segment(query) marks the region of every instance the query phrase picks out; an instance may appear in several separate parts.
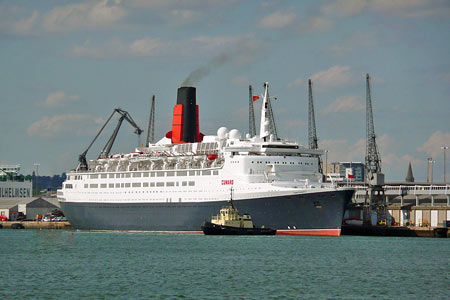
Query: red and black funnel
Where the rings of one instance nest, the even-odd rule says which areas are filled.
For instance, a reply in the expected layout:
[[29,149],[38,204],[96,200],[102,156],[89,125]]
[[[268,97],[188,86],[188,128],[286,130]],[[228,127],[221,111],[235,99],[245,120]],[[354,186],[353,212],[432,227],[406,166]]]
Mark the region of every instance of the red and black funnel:
[[201,142],[204,135],[199,132],[199,124],[198,105],[196,105],[196,87],[179,87],[177,94],[177,103],[174,108],[172,130],[166,134],[166,138],[171,138],[173,144],[188,143]]

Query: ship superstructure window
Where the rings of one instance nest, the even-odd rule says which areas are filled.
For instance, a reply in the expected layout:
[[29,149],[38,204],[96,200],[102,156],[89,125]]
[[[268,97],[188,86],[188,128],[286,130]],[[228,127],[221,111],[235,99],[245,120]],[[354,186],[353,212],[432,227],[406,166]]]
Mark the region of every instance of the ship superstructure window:
[[155,173],[153,172],[151,172],[150,175],[150,177],[155,177]]
[[176,184],[173,182],[168,182],[167,181],[166,186],[171,187],[172,187]]
[[216,170],[214,170],[213,173],[213,175],[218,175],[219,172]]
[[101,174],[101,177],[102,179],[107,178],[107,174]]
[[189,176],[195,176],[195,171],[189,171]]
[[90,184],[90,188],[98,188],[98,184]]
[[158,187],[163,187],[164,186],[164,182],[157,182],[156,185]]
[[206,176],[204,175],[211,175],[211,171],[209,170],[205,170],[207,171],[203,171],[202,174],[202,175]]
[[[143,182],[143,187],[148,187],[149,185],[149,183],[147,182]],[[145,173],[144,172],[144,174],[145,174]]]
[[131,174],[130,173],[126,173],[125,176],[126,178],[130,178],[131,176]]
[[110,183],[109,186],[109,188],[114,188],[114,183]]
[[155,182],[150,182],[150,187],[155,187]]
[[120,183],[117,183],[115,184],[116,188],[120,188],[121,184],[120,186]]
[[157,177],[164,177],[165,173],[164,175],[165,172],[157,172]]
[[149,177],[149,173],[148,172],[144,172],[143,175],[143,177]]
[[129,183],[125,183],[125,187],[129,187],[128,188],[130,187],[130,183],[128,182]]
[[167,176],[174,176],[175,174],[175,172],[173,171],[168,171],[167,174]]
[[189,186],[195,186],[195,182],[193,181],[189,181]]
[[105,184],[101,184],[100,187],[101,188],[106,188],[107,186],[106,182]]
[[115,174],[109,174],[109,177],[110,179],[115,177]]
[[133,177],[141,177],[141,173],[133,173]]
[[90,179],[98,179],[98,174],[91,174],[90,177]]
[[139,182],[134,182],[136,183],[132,183],[132,187],[141,187],[141,183]]
[[187,171],[178,171],[177,174],[177,176],[187,176]]
[[84,184],[84,188],[88,188],[90,186],[88,184]]
[[65,188],[68,189],[72,189],[73,188],[72,184],[65,184]]
[[182,186],[187,186],[187,181],[183,181],[182,184]]

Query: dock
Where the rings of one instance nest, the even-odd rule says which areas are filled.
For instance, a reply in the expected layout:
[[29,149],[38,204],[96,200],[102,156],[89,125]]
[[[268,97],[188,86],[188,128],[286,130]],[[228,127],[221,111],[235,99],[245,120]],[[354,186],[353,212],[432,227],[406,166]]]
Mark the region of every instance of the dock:
[[398,226],[369,226],[347,225],[343,225],[341,229],[341,234],[344,235],[374,236],[380,236],[403,237],[431,237],[450,238],[450,232],[449,228],[443,227],[429,228],[431,227],[420,227]]
[[48,222],[28,221],[2,221],[4,222],[0,222],[0,228],[7,229],[73,229],[69,222]]

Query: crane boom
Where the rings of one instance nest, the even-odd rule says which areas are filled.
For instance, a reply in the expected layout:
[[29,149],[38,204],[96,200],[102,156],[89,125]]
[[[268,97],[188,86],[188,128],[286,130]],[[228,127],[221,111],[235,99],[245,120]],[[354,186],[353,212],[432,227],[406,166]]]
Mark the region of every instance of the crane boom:
[[155,109],[155,95],[152,96],[150,114],[148,128],[146,144],[146,146],[147,148],[150,143],[154,143],[154,133]]
[[133,128],[135,129],[135,133],[139,135],[143,132],[135,122],[128,112],[123,110],[119,108],[113,109],[113,111],[96,135],[87,148],[83,153],[79,155],[79,161],[78,170],[87,170],[88,166],[86,158],[87,153],[98,137],[102,132],[113,116],[116,113],[120,114],[121,116],[115,129],[112,135],[103,149],[98,158],[106,157],[108,156],[114,142],[117,136],[120,127],[124,119],[125,120],[130,123]]

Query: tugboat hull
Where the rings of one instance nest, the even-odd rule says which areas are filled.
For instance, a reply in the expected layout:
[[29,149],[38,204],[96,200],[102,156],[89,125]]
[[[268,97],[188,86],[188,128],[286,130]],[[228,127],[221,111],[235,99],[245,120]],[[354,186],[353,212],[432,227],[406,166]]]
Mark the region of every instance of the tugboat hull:
[[276,229],[266,228],[256,228],[258,227],[250,228],[241,228],[226,226],[217,225],[210,222],[205,222],[205,224],[201,227],[204,234],[207,235],[276,235]]

